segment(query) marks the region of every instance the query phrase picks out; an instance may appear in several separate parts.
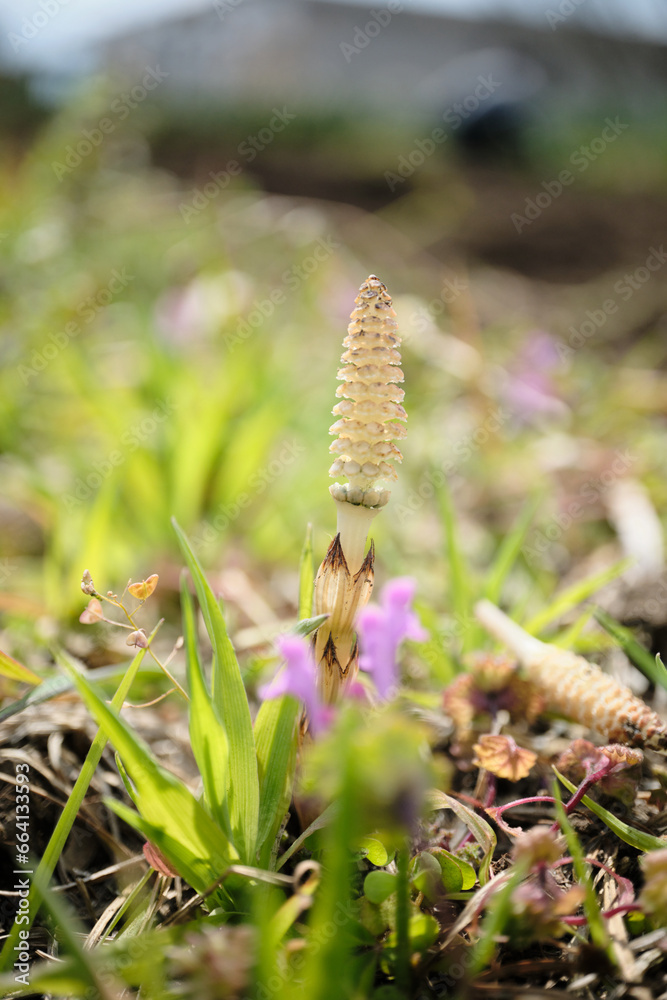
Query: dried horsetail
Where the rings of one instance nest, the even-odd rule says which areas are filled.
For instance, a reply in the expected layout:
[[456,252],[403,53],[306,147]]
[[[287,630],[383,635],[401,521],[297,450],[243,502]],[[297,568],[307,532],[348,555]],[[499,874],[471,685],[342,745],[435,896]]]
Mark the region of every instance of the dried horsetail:
[[401,461],[402,456],[393,441],[406,437],[404,422],[407,414],[401,404],[405,392],[395,384],[402,381],[396,317],[386,286],[372,274],[359,289],[344,345],[338,377],[343,383],[336,392],[342,400],[334,406],[333,414],[339,418],[329,430],[338,437],[329,448],[336,457],[329,471],[332,477],[347,477],[347,484],[334,483],[329,489],[337,507],[337,533],[316,576],[314,591],[314,614],[329,613],[329,618],[314,636],[314,647],[320,693],[325,703],[335,702],[344,686],[355,678],[358,668],[358,655],[354,624],[355,615],[369,600],[373,585],[374,546],[372,542],[366,554],[365,547],[371,521],[388,501],[390,494],[380,483],[398,478],[391,461]]
[[667,726],[660,717],[626,687],[602,671],[598,666],[571,652],[542,642],[529,634],[488,600],[482,600],[475,607],[476,617],[489,633],[506,645],[515,655],[532,681],[539,687],[549,708],[597,732],[608,742],[650,749],[667,755]]

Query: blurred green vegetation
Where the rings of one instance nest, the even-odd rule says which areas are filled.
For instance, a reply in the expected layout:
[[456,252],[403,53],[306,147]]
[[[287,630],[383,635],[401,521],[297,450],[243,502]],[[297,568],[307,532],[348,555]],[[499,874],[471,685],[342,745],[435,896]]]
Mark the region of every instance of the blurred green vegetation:
[[[613,643],[584,605],[627,567],[628,522],[619,521],[617,487],[630,480],[663,522],[667,502],[667,258],[659,241],[659,220],[664,212],[664,135],[658,140],[656,123],[632,127],[569,188],[518,233],[510,220],[600,129],[600,119],[538,124],[525,136],[528,156],[521,170],[469,164],[450,142],[393,192],[384,176],[430,124],[305,115],[272,141],[270,150],[233,177],[226,168],[244,138],[266,124],[256,109],[223,116],[169,116],[148,101],[103,135],[100,124],[116,90],[96,82],[48,123],[27,114],[0,157],[0,648],[48,676],[54,640],[89,667],[124,661],[128,646],[112,626],[75,624],[86,599],[78,585],[87,568],[100,592],[159,572],[160,582],[151,610],[168,622],[159,639],[168,652],[179,628],[180,552],[171,517],[183,526],[217,594],[223,590],[225,620],[242,661],[236,687],[244,682],[253,708],[258,680],[266,675],[268,638],[310,612],[308,583],[297,572],[306,523],[313,523],[313,564],[318,565],[335,530],[335,513],[328,492],[328,432],[342,342],[358,285],[377,272],[393,296],[403,342],[408,435],[403,465],[388,508],[373,523],[379,585],[391,575],[414,574],[428,642],[405,651],[406,702],[412,712],[438,709],[442,690],[469,655],[489,643],[473,618],[480,595],[511,608],[512,614],[541,636],[569,648],[596,654]],[[441,841],[433,858],[421,849],[410,869],[404,824],[414,824],[416,792],[433,784],[448,787],[455,766],[441,754],[425,758],[426,731],[392,709],[360,729],[357,705],[312,751],[305,787],[339,801],[337,818],[307,846],[326,847],[327,871],[307,925],[312,943],[304,978],[324,995],[340,971],[350,988],[369,994],[376,971],[395,976],[405,994],[412,952],[427,953],[439,930],[434,916],[416,912],[409,880],[419,891],[444,878]],[[293,923],[309,903],[320,875],[285,902],[277,889],[256,891],[260,983],[288,970],[277,994],[292,997]],[[487,878],[496,835],[481,817],[441,792],[438,807],[465,812],[479,850],[457,867],[453,899]],[[164,978],[175,927],[152,941],[150,969],[140,960],[128,974],[128,983]],[[365,884],[349,850],[372,841],[397,870]],[[491,911],[471,968],[489,962],[496,931],[508,925],[510,890]],[[362,921],[349,918],[333,937],[324,932],[353,891],[362,898]],[[212,968],[204,934],[186,952],[205,988]],[[601,619],[638,662],[651,665],[653,657],[609,617]],[[527,265],[541,253],[542,272],[563,253],[571,262],[567,278],[546,280]],[[189,674],[200,674],[193,609],[185,598]],[[264,842],[265,855],[282,820],[282,782],[266,783],[275,803],[275,825]],[[85,982],[96,981],[72,932],[69,951]],[[221,746],[213,714],[194,756]],[[133,699],[151,698],[167,681],[149,672]],[[265,759],[281,726],[267,724],[258,745]],[[67,689],[58,677],[32,696],[33,703]],[[576,220],[559,244],[548,237],[566,217]],[[591,206],[607,227],[595,230],[581,209]],[[659,604],[660,559],[647,594]],[[195,571],[209,616],[216,603]],[[192,797],[180,793],[177,820]],[[126,736],[135,765],[145,760]],[[4,708],[7,721],[26,701]],[[251,949],[233,947],[242,965]],[[175,674],[185,668],[175,647]]]
[[[208,566],[243,564],[261,589],[287,572],[293,581],[306,522],[314,522],[317,559],[335,527],[328,493],[328,430],[341,345],[357,286],[376,271],[393,294],[403,336],[409,430],[404,468],[388,509],[375,523],[380,572],[414,572],[445,636],[457,623],[447,616],[449,577],[435,487],[444,475],[449,482],[466,552],[473,565],[485,565],[532,493],[543,495],[533,530],[547,530],[588,481],[595,495],[535,560],[521,556],[509,585],[515,600],[536,601],[572,568],[574,555],[614,543],[601,477],[625,448],[632,457],[626,472],[646,484],[659,510],[667,499],[664,441],[666,344],[658,335],[664,310],[658,279],[620,303],[618,312],[570,351],[562,351],[628,268],[619,267],[583,282],[551,287],[454,252],[449,260],[436,239],[459,245],[477,196],[457,158],[434,157],[393,200],[383,195],[374,213],[331,202],[263,193],[256,175],[246,170],[221,190],[209,176],[209,161],[187,181],[152,163],[150,150],[187,134],[147,104],[85,155],[66,156],[99,121],[108,104],[108,86],[94,86],[41,129],[21,156],[8,145],[0,169],[2,370],[0,376],[0,554],[3,564],[2,609],[8,622],[75,615],[82,608],[78,582],[85,567],[103,590],[158,571],[175,591],[180,560],[169,520],[176,515]],[[316,125],[305,120],[276,138],[269,163],[291,170],[300,161],[306,178],[318,163],[377,184],[415,135],[403,121],[388,127],[334,119]],[[579,184],[625,191],[633,162],[643,162],[645,185],[658,193],[665,164],[645,127],[622,139]],[[535,134],[534,172],[524,179],[526,197],[580,143],[597,134],[597,122],[581,122],[576,131],[554,128],[549,142]],[[529,353],[540,329],[556,357],[544,365],[544,391],[554,405],[524,399],[522,383],[538,365]],[[229,121],[222,147],[211,126],[207,139],[218,171],[228,162],[222,154],[261,121],[250,116]]]

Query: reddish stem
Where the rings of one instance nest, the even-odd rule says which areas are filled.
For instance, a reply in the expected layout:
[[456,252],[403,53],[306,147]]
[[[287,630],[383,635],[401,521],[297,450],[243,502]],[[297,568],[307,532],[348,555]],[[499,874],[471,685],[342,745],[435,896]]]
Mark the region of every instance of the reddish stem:
[[[617,906],[631,905],[631,903],[634,899],[634,888],[630,880],[619,875],[608,866],[596,859],[588,857],[584,859],[586,863],[597,867],[603,870],[615,880],[619,887],[620,891]],[[567,864],[571,864],[573,859],[570,857],[566,857],[554,862],[551,867],[560,867]],[[624,897],[628,897],[629,901],[627,904],[623,902]]]
[[603,916],[608,919],[620,913],[639,912],[643,912],[643,908],[637,903],[628,903],[626,904],[620,904],[607,911],[603,912]]
[[[586,775],[568,802],[563,805],[567,816],[576,807],[590,788],[597,782],[608,775],[615,765],[611,758],[604,756],[603,761],[597,769]],[[552,832],[559,831],[559,823],[557,819],[551,827]]]
[[[641,905],[634,903],[627,903],[629,904],[618,905],[607,911],[602,911],[602,915],[606,920],[618,914],[625,914],[631,912],[643,912]],[[586,916],[571,916],[562,918],[562,922],[570,926],[584,926],[587,922]]]
[[[592,786],[611,772],[615,765],[610,758],[605,756],[603,762],[600,767],[585,776],[581,783],[564,807],[567,816],[581,801],[583,797]],[[545,802],[554,803],[554,799],[549,796],[535,796],[512,801],[492,810],[490,814],[500,828],[510,836],[515,836],[523,832],[521,827],[511,827],[501,818],[501,814],[507,809],[537,802]],[[550,829],[553,833],[559,831],[559,824],[556,820]]]
[[555,800],[549,796],[534,796],[516,800],[514,800],[501,806],[496,807],[490,811],[490,814],[500,828],[510,836],[515,836],[523,832],[522,828],[509,826],[500,816],[505,810],[522,805],[531,804],[538,802],[547,802],[553,804]]

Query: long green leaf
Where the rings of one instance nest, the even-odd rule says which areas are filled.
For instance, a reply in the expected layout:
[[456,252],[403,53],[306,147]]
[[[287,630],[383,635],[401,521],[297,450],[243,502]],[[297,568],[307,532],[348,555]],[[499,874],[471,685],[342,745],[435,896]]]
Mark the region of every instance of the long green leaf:
[[[101,728],[95,736],[64,809],[50,838],[35,874],[35,879],[47,882],[51,877],[64,847],[84,798],[107,743],[107,734]],[[144,648],[137,653],[128,668],[112,700],[112,706],[119,711],[129,692],[146,652]],[[12,926],[0,956],[0,970],[6,970],[14,963],[14,949],[19,937],[19,924],[15,921]],[[22,929],[29,930],[39,910],[39,903],[35,896],[35,890],[31,889],[29,900],[29,922],[22,925]],[[58,660],[73,676],[78,674],[63,654],[58,654]],[[157,631],[157,626],[149,638],[149,642]]]
[[276,868],[278,870],[301,848],[303,844],[311,835],[319,830],[325,828],[336,817],[337,811],[337,803],[333,802],[323,811],[279,858]]
[[446,484],[437,489],[441,517],[444,529],[450,579],[450,598],[454,615],[461,628],[461,647],[463,651],[469,650],[477,626],[472,612],[471,589],[467,567],[459,546],[458,527],[448,485]]
[[301,710],[299,702],[290,695],[262,702],[255,723],[255,737],[260,788],[260,805],[257,844],[261,864],[268,866],[273,846],[291,799],[295,771],[298,736],[298,723]]
[[[66,900],[49,888],[48,881],[37,871],[33,879],[33,890],[56,927],[63,955],[69,957],[68,977],[75,986],[76,993],[68,995],[93,995],[100,1000],[116,1000],[122,987],[121,979],[102,973],[99,953],[84,948],[85,929],[75,916]],[[55,995],[68,996],[67,981],[59,983],[57,976],[54,988]],[[28,978],[30,988],[25,991],[32,996],[36,995],[31,967]],[[17,995],[12,991],[4,995]],[[14,978],[14,989],[18,983]]]
[[0,650],[0,675],[4,676],[17,681],[24,682],[34,685],[39,685],[43,680],[31,670],[5,653],[4,651]]
[[[103,801],[117,816],[157,847],[189,885],[201,894],[205,894],[210,887],[229,866],[224,864],[219,869],[205,862],[190,843],[184,842],[179,831],[175,834],[166,829],[163,824],[151,822],[144,814],[137,812],[124,803],[114,799],[108,798]],[[139,805],[141,809],[144,801],[139,797]]]
[[189,694],[189,730],[192,749],[202,778],[204,793],[204,800],[217,823],[232,840],[227,803],[227,796],[229,761],[229,749],[226,731],[207,687],[198,652],[194,603],[183,576],[181,583],[181,597],[184,643]]
[[176,521],[171,519],[185,560],[191,573],[214,654],[211,688],[212,698],[219,712],[227,734],[229,745],[228,807],[234,842],[243,861],[251,864],[255,859],[259,810],[259,784],[255,746],[250,710],[240,670],[233,646],[227,632],[223,614],[184,533]]
[[614,953],[611,947],[604,921],[590,875],[590,870],[585,861],[585,855],[578,837],[565,811],[562,801],[557,781],[553,780],[553,793],[556,816],[567,843],[569,852],[572,858],[573,868],[579,883],[584,889],[585,893],[583,905],[592,941],[601,949],[606,951],[611,961],[614,962]]
[[[208,812],[183,783],[155,760],[149,748],[99,696],[85,678],[78,676],[76,682],[81,694],[89,709],[118,751],[135,787],[135,796],[143,824],[149,824],[153,833],[158,834],[166,856],[198,892],[203,892],[238,856],[225,834]],[[186,868],[181,867],[185,860]]]
[[[667,838],[662,839],[649,834],[627,824],[586,795],[580,800],[596,815],[623,841],[636,849],[647,852],[667,848]],[[554,766],[554,772],[561,783],[573,794],[577,787],[560,773]]]
[[524,507],[510,531],[504,538],[496,554],[485,581],[483,596],[495,604],[499,604],[503,583],[515,564],[520,553],[529,527],[542,501],[542,493],[533,497]]
[[595,617],[598,622],[618,643],[632,662],[655,684],[667,689],[667,673],[663,664],[654,658],[636,639],[631,630],[621,625],[601,609],[595,609]]
[[559,594],[549,606],[544,609],[522,626],[528,632],[535,636],[539,636],[547,625],[561,617],[626,570],[631,563],[627,558],[582,581],[576,583]]
[[[75,689],[75,683],[67,676],[61,674],[50,677],[31,689],[21,698],[0,709],[0,723],[32,705],[37,705]],[[122,680],[128,670],[128,663],[120,663],[107,667],[100,668],[95,670],[95,679],[97,683],[118,678]],[[141,671],[142,677],[156,677],[161,678],[165,675],[157,668],[149,666]]]
[[552,644],[565,649],[572,650],[580,647],[582,643],[581,638],[582,633],[588,623],[592,617],[594,612],[594,608],[587,608],[571,625],[557,636],[551,639]]
[[468,975],[472,978],[490,966],[497,944],[498,939],[502,934],[511,916],[511,900],[513,894],[527,873],[527,864],[521,860],[504,873],[506,880],[503,885],[499,877],[488,883],[489,887],[498,887],[489,898],[488,910],[481,928],[481,933],[472,950],[468,966]]
[[312,615],[314,576],[312,530],[312,525],[308,524],[303,548],[301,554],[299,568],[299,588],[298,615],[299,619],[307,619]]

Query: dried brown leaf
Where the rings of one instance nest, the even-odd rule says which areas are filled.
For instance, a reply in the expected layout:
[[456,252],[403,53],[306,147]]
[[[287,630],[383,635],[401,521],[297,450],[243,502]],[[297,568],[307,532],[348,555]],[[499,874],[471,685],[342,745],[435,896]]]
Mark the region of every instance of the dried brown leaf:
[[481,737],[479,742],[473,746],[476,756],[473,761],[475,765],[482,767],[501,778],[517,781],[527,776],[537,759],[537,755],[532,751],[518,746],[512,737],[503,735],[492,735],[488,734]]

